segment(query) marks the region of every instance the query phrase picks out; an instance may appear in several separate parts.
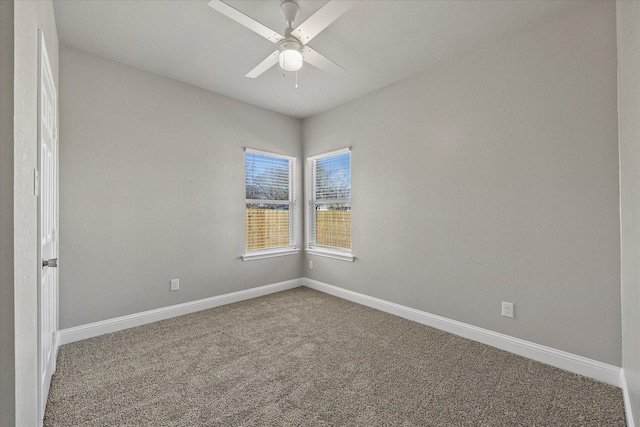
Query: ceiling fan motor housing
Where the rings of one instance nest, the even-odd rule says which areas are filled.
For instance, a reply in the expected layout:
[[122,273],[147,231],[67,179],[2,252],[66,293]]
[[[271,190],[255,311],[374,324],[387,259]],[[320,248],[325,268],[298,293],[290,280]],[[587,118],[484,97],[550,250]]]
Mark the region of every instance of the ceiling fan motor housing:
[[279,46],[280,52],[282,52],[288,50],[295,50],[301,52],[302,45],[299,40],[298,40],[294,37],[289,37],[280,42],[280,48]]
[[285,71],[296,71],[301,68],[303,59],[301,50],[302,46],[299,40],[292,36],[289,36],[279,43],[279,59],[280,67]]
[[282,0],[281,5],[281,11],[288,25],[285,31],[285,38],[279,43],[279,64],[282,70],[287,71],[298,71],[302,66],[303,61],[302,52],[302,44],[297,38],[292,35],[292,26],[299,12],[299,7],[295,0]]

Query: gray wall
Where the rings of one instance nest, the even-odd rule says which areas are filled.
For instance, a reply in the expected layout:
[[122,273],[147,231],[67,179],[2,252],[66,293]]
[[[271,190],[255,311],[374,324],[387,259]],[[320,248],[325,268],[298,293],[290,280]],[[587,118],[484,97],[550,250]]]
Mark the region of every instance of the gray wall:
[[[310,256],[315,265],[303,273],[310,278],[618,366],[621,362],[620,264],[617,127],[615,2],[595,2],[493,42],[478,50],[303,122],[304,156],[309,156],[352,145],[352,230],[354,263]],[[501,300],[515,303],[515,319],[500,316]]]
[[14,339],[13,272],[13,239],[14,235],[13,216],[13,101],[14,52],[13,48],[14,38],[13,22],[14,12],[13,1],[0,1],[0,8],[0,344],[0,426],[8,426],[13,424],[15,419],[15,360],[14,355],[15,343]]
[[[244,251],[245,226],[244,169],[244,147],[301,157],[301,122],[296,120],[63,45],[61,49],[60,126],[60,329],[301,277],[301,255],[243,262],[239,257]],[[181,290],[169,292],[169,281],[179,277]],[[298,229],[302,230],[301,213],[298,217]]]
[[640,194],[637,190],[640,186],[640,89],[638,80],[640,73],[640,2],[617,1],[618,59],[619,133],[620,155],[621,232],[621,281],[622,303],[622,341],[623,357],[622,364],[632,404],[632,409],[636,423],[640,418],[640,221]]
[[[14,43],[14,60],[5,64],[4,49],[2,55],[3,67],[14,65],[13,93],[14,97],[12,112],[3,110],[2,176],[2,257],[8,256],[11,265],[2,264],[2,296],[13,294],[13,300],[2,303],[2,319],[4,324],[6,309],[9,316],[13,315],[13,337],[9,336],[9,342],[5,343],[4,328],[2,346],[8,345],[9,349],[2,352],[2,369],[13,370],[14,380],[2,385],[3,400],[8,392],[14,408],[5,414],[3,405],[2,425],[32,426],[38,424],[37,370],[37,277],[39,270],[37,261],[37,201],[33,191],[33,170],[37,168],[37,99],[38,29],[43,30],[56,83],[58,74],[58,41],[53,9],[51,1],[19,1],[13,2],[13,40],[4,40],[6,20],[5,11],[10,11],[11,5],[2,5],[3,48],[5,43]],[[4,121],[13,112],[13,136],[10,129],[5,130]],[[13,205],[12,213],[6,216],[6,202]],[[6,275],[10,274],[12,269],[13,276],[5,283]],[[4,187],[12,184],[12,193]],[[2,108],[6,102],[3,95]],[[3,91],[5,77],[3,73]]]

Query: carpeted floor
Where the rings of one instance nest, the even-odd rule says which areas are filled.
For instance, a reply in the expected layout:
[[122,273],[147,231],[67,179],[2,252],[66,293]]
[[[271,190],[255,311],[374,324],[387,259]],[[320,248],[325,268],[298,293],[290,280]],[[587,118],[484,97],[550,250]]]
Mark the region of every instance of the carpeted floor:
[[46,410],[44,426],[442,426],[625,426],[622,393],[619,389],[394,316],[305,288],[300,288],[65,345],[60,350]]

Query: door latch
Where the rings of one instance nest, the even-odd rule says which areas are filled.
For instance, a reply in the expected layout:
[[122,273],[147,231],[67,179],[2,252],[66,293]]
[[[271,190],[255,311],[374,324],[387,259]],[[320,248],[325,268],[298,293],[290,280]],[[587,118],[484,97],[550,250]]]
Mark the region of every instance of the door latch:
[[43,260],[42,263],[42,267],[48,266],[49,267],[57,267],[57,259],[51,259],[47,260]]

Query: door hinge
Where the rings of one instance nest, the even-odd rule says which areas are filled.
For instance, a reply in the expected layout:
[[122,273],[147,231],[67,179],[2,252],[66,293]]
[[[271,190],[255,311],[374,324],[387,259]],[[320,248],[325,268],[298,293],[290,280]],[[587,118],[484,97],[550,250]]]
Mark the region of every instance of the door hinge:
[[40,183],[40,179],[38,170],[36,169],[34,169],[34,194],[35,196],[39,196]]

